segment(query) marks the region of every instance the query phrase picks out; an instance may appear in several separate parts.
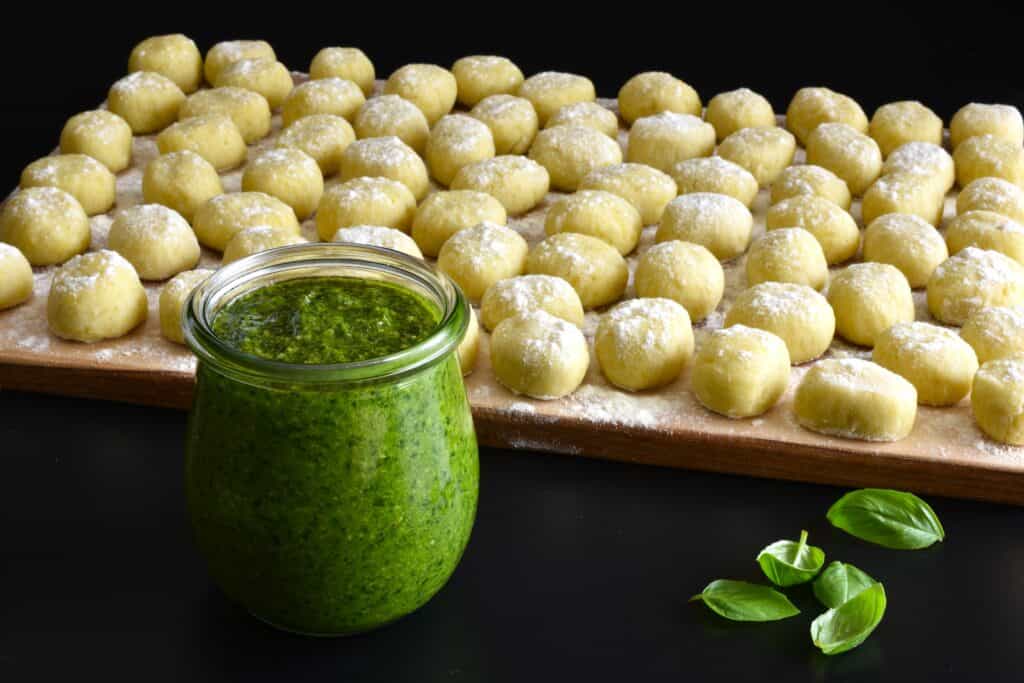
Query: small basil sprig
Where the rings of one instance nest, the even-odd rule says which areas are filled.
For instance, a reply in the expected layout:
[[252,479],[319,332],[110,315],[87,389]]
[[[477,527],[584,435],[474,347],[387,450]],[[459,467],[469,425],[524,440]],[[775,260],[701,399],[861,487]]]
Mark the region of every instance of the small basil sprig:
[[803,530],[798,541],[782,540],[774,542],[761,550],[756,559],[765,575],[776,585],[785,587],[804,583],[814,578],[825,563],[825,554],[822,549],[807,544],[808,532]]
[[822,604],[829,608],[837,608],[877,582],[864,572],[852,565],[837,561],[831,562],[814,582],[812,586],[814,594]]
[[762,622],[779,620],[798,614],[799,610],[792,604],[786,596],[767,586],[740,581],[721,579],[712,582],[700,593],[692,597],[690,601],[702,601],[713,611],[723,617],[736,621]]
[[927,503],[911,493],[884,489],[861,489],[846,494],[828,510],[827,519],[835,526],[858,538],[892,549],[922,549],[944,539],[945,532],[936,514]]
[[874,583],[838,607],[830,609],[819,616],[812,622],[810,630],[812,641],[824,654],[833,655],[848,651],[860,645],[874,630],[882,620],[886,607],[886,596],[882,583]]

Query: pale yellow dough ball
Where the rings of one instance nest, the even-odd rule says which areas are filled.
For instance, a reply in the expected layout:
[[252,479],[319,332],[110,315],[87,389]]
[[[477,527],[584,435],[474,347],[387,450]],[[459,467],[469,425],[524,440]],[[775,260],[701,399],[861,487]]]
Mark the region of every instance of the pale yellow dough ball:
[[985,177],[973,181],[961,190],[957,197],[956,206],[957,213],[961,214],[975,210],[984,210],[998,213],[1019,222],[1024,222],[1024,189],[1001,178]]
[[685,308],[671,299],[659,298],[642,298],[619,303],[601,317],[596,330],[594,344],[595,354],[603,374],[615,386],[631,391],[639,391],[656,388],[673,382],[680,374],[693,354],[694,339],[690,318]]
[[130,166],[132,154],[132,130],[125,120],[108,110],[92,110],[75,115],[66,122],[60,137],[60,150],[62,154],[85,154],[101,162],[112,172],[117,173]]
[[316,160],[298,149],[287,147],[264,151],[247,165],[242,175],[242,190],[246,192],[263,192],[279,199],[292,208],[300,221],[313,214],[322,196],[324,187],[322,174]]
[[496,327],[491,337],[490,353],[492,366],[497,380],[512,392],[543,400],[556,399],[571,393],[582,383],[589,365],[590,358],[586,340],[579,328],[542,310],[507,318]]
[[1014,307],[993,306],[980,309],[968,318],[961,329],[961,337],[974,349],[979,363],[1005,358],[1024,357],[1024,309]]
[[927,284],[927,302],[929,311],[938,321],[952,325],[961,325],[981,309],[992,306],[1018,306],[1024,304],[1024,267],[1012,259],[998,252],[971,247],[967,247],[942,263],[935,269]]
[[561,125],[579,125],[593,128],[613,139],[617,139],[618,131],[618,119],[614,112],[595,102],[580,102],[560,108],[547,120],[545,127],[550,128]]
[[823,87],[804,87],[797,91],[787,108],[786,117],[786,125],[801,144],[806,146],[811,133],[822,123],[839,123],[847,125],[861,133],[867,133],[869,128],[868,118],[858,103],[850,97]]
[[863,241],[863,260],[889,264],[899,269],[904,275],[912,288],[924,287],[937,266],[948,258],[948,249],[940,233],[929,223],[916,215],[892,213],[881,216],[870,223],[864,232]]
[[792,134],[781,128],[748,128],[737,131],[728,136],[721,144],[718,149],[719,156],[744,168],[752,174],[761,186],[767,186],[773,184],[793,161],[796,149],[796,143]]
[[361,225],[378,225],[408,231],[416,210],[416,200],[406,186],[397,181],[380,177],[359,177],[329,187],[323,194],[315,217],[318,234],[321,240],[329,240],[339,228]]
[[279,247],[291,245],[307,243],[307,240],[287,230],[268,226],[257,226],[239,231],[230,240],[224,250],[222,258],[222,265],[227,265],[235,261],[260,252]]
[[974,136],[989,135],[1001,139],[1020,147],[1024,142],[1024,121],[1019,110],[1012,105],[998,104],[969,103],[956,112],[950,124],[950,145],[955,149],[964,141]]
[[763,96],[747,88],[741,88],[716,95],[708,102],[705,118],[714,127],[719,142],[738,130],[745,128],[772,127],[776,125],[775,113],[769,101]]
[[950,254],[956,254],[968,247],[975,247],[999,252],[1015,260],[1019,263],[1024,263],[1024,225],[997,213],[981,210],[975,210],[961,214],[949,221],[946,227],[945,239]]
[[702,113],[702,104],[698,93],[688,84],[666,72],[643,72],[632,77],[623,85],[618,94],[619,113],[630,126],[638,119],[667,111],[698,116]]
[[184,336],[182,326],[182,314],[186,303],[193,290],[208,278],[214,271],[206,269],[183,271],[168,281],[161,290],[159,301],[159,316],[162,336],[169,341],[179,344],[184,344]]
[[374,90],[375,84],[375,68],[371,61],[361,49],[353,47],[325,47],[315,55],[310,65],[309,74],[312,79],[340,78],[354,82],[359,86],[366,97],[370,97]]
[[668,174],[646,165],[626,162],[596,169],[581,180],[579,190],[600,190],[616,194],[629,202],[639,212],[643,225],[650,225],[659,222],[666,206],[677,195],[677,187],[675,182]]
[[626,159],[630,162],[645,164],[670,174],[678,163],[692,158],[709,156],[714,150],[715,140],[715,131],[713,127],[696,116],[668,111],[637,119],[630,130],[628,140]]
[[212,85],[216,82],[221,72],[233,63],[246,59],[264,59],[276,62],[277,57],[270,44],[262,40],[234,40],[218,42],[207,51],[203,67],[206,81]]
[[148,302],[146,293],[132,265],[114,251],[102,250],[76,256],[55,271],[47,301],[47,316],[50,332],[64,339],[90,343],[111,338],[121,337],[146,320],[148,313]]
[[202,56],[195,42],[183,34],[170,34],[150,37],[137,44],[130,54],[128,66],[129,72],[145,71],[158,73],[170,79],[185,93],[191,93],[198,89],[203,80],[203,61]]
[[33,266],[43,266],[61,263],[89,248],[91,236],[88,216],[74,197],[62,190],[52,187],[39,187],[20,190],[4,202],[0,215],[0,242],[8,243],[19,249]]
[[822,294],[806,285],[777,282],[765,282],[753,286],[741,293],[734,301],[725,318],[725,326],[743,325],[767,331],[782,339],[787,346],[789,358],[794,365],[815,359],[827,351],[833,339],[836,326],[836,318],[828,301]]
[[702,193],[713,193],[727,195],[736,199],[749,208],[753,203],[759,189],[758,182],[751,173],[739,165],[718,156],[689,159],[676,164],[670,172],[677,185],[679,194]]
[[282,124],[286,128],[303,117],[319,114],[332,114],[343,118],[348,121],[352,120],[367,100],[358,85],[351,81],[338,78],[326,78],[304,82],[292,89],[284,101],[281,108]]
[[509,215],[520,215],[536,207],[544,198],[549,190],[550,176],[547,170],[540,164],[530,159],[515,155],[502,155],[463,167],[451,182],[450,190],[472,190],[486,193],[496,198],[504,207]]
[[179,120],[210,114],[223,114],[229,116],[235,124],[247,144],[251,144],[265,137],[271,131],[271,110],[266,98],[258,93],[238,87],[224,87],[196,91],[181,106],[178,116]]
[[621,299],[627,286],[629,271],[624,259],[616,249],[602,240],[588,235],[566,232],[549,236],[532,248],[526,263],[526,273],[549,275],[565,279],[578,294],[584,308],[589,309],[605,306]]
[[998,442],[1013,445],[1024,445],[1024,359],[1013,358],[989,361],[982,365],[975,376],[972,384],[971,407],[977,425],[986,435]]
[[416,105],[424,114],[429,124],[432,125],[452,110],[457,96],[457,83],[455,77],[450,71],[433,64],[408,64],[391,73],[384,86],[384,93],[398,95]]
[[908,173],[894,173],[880,177],[872,183],[863,196],[861,206],[862,221],[868,224],[883,215],[893,213],[917,215],[935,227],[941,224],[944,208],[945,195],[937,190],[937,186],[924,177]]
[[454,63],[451,70],[456,80],[458,102],[467,107],[473,107],[486,97],[498,94],[511,94],[516,92],[525,79],[522,71],[509,59],[501,56],[473,55],[461,58]]
[[897,101],[880,106],[872,116],[869,126],[869,135],[877,142],[884,157],[888,157],[891,152],[904,144],[915,141],[941,145],[943,138],[943,122],[933,111],[918,101]]
[[466,297],[473,301],[478,301],[492,284],[500,280],[521,274],[525,268],[528,249],[527,243],[519,233],[503,225],[487,222],[482,222],[477,225],[456,233],[444,243],[439,252],[437,263],[438,269],[450,277],[459,285]]
[[471,116],[483,122],[491,131],[494,141],[496,153],[500,155],[513,154],[525,154],[529,149],[538,131],[539,124],[536,112],[529,100],[511,95],[498,94],[489,96],[479,101],[470,112]]
[[851,193],[855,196],[861,195],[880,175],[883,163],[882,155],[878,145],[873,139],[846,124],[836,123],[827,123],[817,126],[807,139],[806,145],[807,163],[825,167],[845,181]]
[[691,385],[695,396],[702,405],[713,412],[735,419],[752,417],[765,413],[775,405],[788,387],[790,372],[790,359],[784,342],[772,333],[742,325],[736,325],[728,328],[716,330],[706,337],[695,355],[691,378]]
[[345,149],[355,140],[355,134],[350,125],[344,118],[330,114],[315,114],[304,117],[295,122],[281,133],[277,140],[277,147],[290,147],[300,150],[314,159],[325,177],[339,172]]
[[616,248],[620,254],[627,255],[635,249],[643,226],[639,212],[626,200],[612,193],[598,190],[581,190],[556,201],[549,209],[545,221],[545,233],[551,235],[566,232],[584,234],[599,238]]
[[872,352],[872,361],[900,375],[913,384],[917,392],[918,402],[923,405],[940,406],[954,405],[967,396],[979,364],[972,347],[953,331],[943,327],[923,322],[907,322],[894,325],[879,336]]
[[107,105],[109,110],[126,121],[135,135],[143,135],[159,131],[172,123],[178,117],[179,111],[186,97],[183,91],[171,80],[157,73],[146,71],[138,71],[125,76],[113,84],[108,92]]
[[426,196],[430,184],[426,166],[416,152],[398,138],[392,137],[359,139],[349,145],[342,154],[340,176],[343,181],[358,177],[382,177],[396,180],[404,184],[418,201]]
[[143,199],[147,203],[161,204],[175,210],[184,217],[186,221],[191,221],[195,213],[200,206],[213,197],[223,193],[223,188],[216,170],[210,163],[194,152],[182,151],[163,155],[150,162],[146,167],[143,175],[142,188]]
[[116,199],[116,178],[107,167],[92,157],[81,154],[60,154],[39,159],[26,166],[20,177],[20,188],[41,187],[55,187],[71,194],[79,203],[89,216],[104,213],[114,206]]
[[220,171],[232,169],[245,162],[248,151],[245,140],[231,118],[224,114],[218,113],[192,117],[173,124],[161,132],[156,139],[158,149],[161,155],[188,150],[198,154]]
[[210,199],[198,208],[193,217],[192,226],[200,243],[209,248],[222,252],[229,241],[238,232],[249,227],[266,226],[278,228],[289,232],[294,235],[299,235],[300,225],[291,207],[275,197],[262,192],[240,192],[218,195]]
[[729,260],[745,252],[750,242],[753,226],[753,216],[743,203],[729,195],[709,193],[692,193],[679,196],[668,204],[663,215],[655,237],[657,242],[679,240],[705,246],[718,260]]
[[121,255],[132,264],[140,278],[148,280],[165,280],[180,272],[194,268],[199,261],[200,247],[197,239],[188,222],[178,212],[158,204],[144,204],[118,211],[111,224],[108,236],[108,247]]
[[461,167],[496,156],[494,141],[489,128],[479,120],[464,114],[449,114],[441,118],[432,128],[425,147],[424,157],[432,177],[442,185],[448,186]]
[[812,195],[826,199],[848,211],[853,201],[848,187],[844,181],[831,171],[822,167],[810,164],[804,164],[787,167],[771,186],[771,203],[775,204],[790,198],[803,195]]
[[564,106],[577,103],[596,100],[596,93],[593,83],[586,77],[570,73],[549,71],[536,74],[523,81],[516,93],[520,97],[529,100],[535,109],[538,116],[539,125],[543,127],[551,116]]
[[279,61],[261,58],[239,60],[223,68],[214,82],[214,87],[238,87],[256,92],[264,97],[272,109],[277,109],[282,105],[294,87],[293,79],[288,69]]
[[556,276],[537,274],[529,274],[503,279],[496,282],[488,288],[481,300],[480,313],[482,322],[487,330],[492,330],[501,322],[507,318],[540,310],[580,327],[584,324],[584,310],[579,296],[568,281]]
[[475,366],[479,351],[480,343],[480,334],[479,323],[475,312],[472,306],[469,306],[469,320],[466,333],[457,348],[457,355],[459,363],[463,376],[469,375],[473,370]]
[[391,227],[362,225],[340,228],[331,239],[332,242],[341,242],[382,247],[390,249],[418,258],[423,258],[423,254],[413,239],[401,231]]
[[436,257],[442,246],[451,236],[460,231],[485,222],[503,225],[507,223],[507,214],[505,209],[497,199],[486,193],[469,190],[454,190],[432,193],[417,207],[411,230],[412,238],[425,255],[432,257]]
[[0,241],[0,310],[8,309],[25,302],[32,296],[34,283],[32,268],[30,263],[18,248]]
[[882,442],[897,441],[907,436],[913,428],[917,411],[917,392],[912,384],[900,376],[870,361],[853,358],[821,360],[814,364],[798,385],[794,397],[794,414],[799,424],[809,430],[834,437]]
[[678,241],[669,241],[656,244],[643,253],[638,262],[634,277],[636,292],[639,297],[669,298],[683,305],[694,322],[700,322],[716,309],[724,294],[724,272],[721,265],[711,252],[701,245]]
[[396,95],[383,95],[368,100],[360,107],[353,120],[354,130],[358,139],[395,136],[401,140],[418,154],[422,154],[430,133],[430,127],[424,114],[416,105]]
[[909,142],[899,147],[888,156],[883,164],[882,175],[888,175],[898,173],[908,173],[922,176],[934,184],[943,195],[952,188],[955,182],[955,171],[953,157],[939,145],[926,142]]
[[827,260],[830,265],[846,262],[856,254],[860,239],[859,229],[852,216],[837,205],[821,197],[810,195],[800,195],[782,201],[772,206],[766,216],[766,229],[770,231],[780,228],[793,227],[800,227],[811,233],[819,242]]
[[1024,150],[1019,143],[1014,143],[988,135],[970,137],[955,148],[953,156],[955,164],[957,182],[961,188],[982,177],[997,177],[1024,188]]
[[828,292],[828,300],[835,312],[837,333],[849,342],[862,346],[873,347],[879,335],[896,323],[913,321],[915,316],[914,303],[910,286],[906,278],[896,267],[884,263],[866,262],[848,266],[832,278]]
[[802,228],[780,228],[768,231],[753,241],[747,254],[745,265],[747,284],[751,286],[764,282],[785,282],[809,286],[816,290],[822,289],[828,280],[829,272],[825,255],[820,244],[813,234]]
[[592,128],[575,125],[566,125],[543,130],[538,133],[529,152],[529,158],[543,166],[549,173],[551,186],[555,189],[570,192],[577,189],[582,179],[593,170],[622,162],[622,153],[618,143]]

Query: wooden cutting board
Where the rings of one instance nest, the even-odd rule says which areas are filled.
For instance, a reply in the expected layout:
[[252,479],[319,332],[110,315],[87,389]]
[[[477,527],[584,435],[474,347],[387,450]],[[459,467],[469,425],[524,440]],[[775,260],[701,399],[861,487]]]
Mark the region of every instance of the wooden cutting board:
[[[652,392],[628,393],[609,386],[594,360],[582,386],[570,397],[554,401],[537,401],[516,396],[497,383],[490,368],[487,336],[484,332],[476,370],[465,380],[480,440],[484,445],[849,486],[885,486],[936,494],[1024,504],[1024,449],[999,445],[987,439],[974,425],[967,400],[951,408],[920,407],[913,434],[901,441],[882,445],[816,435],[797,426],[792,414],[792,391],[809,366],[793,367],[790,390],[775,408],[756,419],[732,420],[705,411],[690,393],[686,374],[670,386]],[[88,345],[61,340],[48,333],[44,306],[54,268],[36,268],[33,299],[19,307],[0,313],[0,388],[114,400],[184,409],[190,406],[196,360],[186,348],[163,340],[159,333],[157,300],[162,282],[145,284],[150,303],[149,321],[123,338]],[[133,165],[117,177],[118,208],[141,203],[141,169],[158,154],[153,136],[135,137]],[[731,300],[745,287],[743,257],[725,264],[727,291],[717,311],[695,329],[698,344],[707,332],[719,327]],[[548,206],[561,195],[552,192],[537,210],[509,222],[533,244],[543,237],[543,220]],[[111,216],[92,217],[93,250],[105,247]],[[870,351],[835,341],[827,355],[870,358]],[[763,231],[768,198],[763,190],[754,204],[755,236]],[[279,116],[274,117],[274,133],[250,148],[250,157],[273,145],[280,128]],[[240,190],[240,169],[222,175],[225,192]],[[921,292],[915,292],[919,320],[930,320]],[[204,250],[201,266],[216,267],[220,255]],[[598,314],[588,313],[584,332],[592,339]],[[641,240],[640,253],[653,242],[654,227],[647,227]],[[302,226],[307,237],[316,239],[312,220]],[[953,215],[954,196],[947,199],[946,215]],[[614,111],[615,101],[600,101]],[[859,203],[851,211],[859,219]]]

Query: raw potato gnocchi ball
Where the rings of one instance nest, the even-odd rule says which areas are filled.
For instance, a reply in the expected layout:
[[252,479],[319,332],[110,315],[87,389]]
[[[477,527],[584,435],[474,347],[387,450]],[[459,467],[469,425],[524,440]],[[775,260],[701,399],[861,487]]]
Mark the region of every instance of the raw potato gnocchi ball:
[[281,112],[283,126],[287,128],[303,117],[320,114],[332,114],[351,121],[367,101],[360,87],[352,81],[335,78],[325,78],[305,82],[293,88],[283,102]]
[[617,139],[618,131],[618,119],[614,112],[595,102],[580,102],[560,108],[546,122],[545,128],[550,128],[561,125],[579,125],[593,128],[613,139]]
[[205,79],[209,84],[213,85],[219,77],[222,71],[233,63],[246,59],[264,59],[273,61],[277,60],[276,54],[270,44],[262,40],[233,40],[219,42],[210,48],[207,52],[203,66]]
[[213,197],[223,193],[222,184],[216,170],[210,163],[194,152],[182,151],[159,156],[148,164],[143,172],[142,189],[143,198],[146,203],[161,204],[175,210],[184,217],[186,221],[191,221],[198,208]]
[[455,76],[448,70],[433,64],[408,64],[391,73],[384,86],[383,93],[398,95],[411,102],[423,112],[429,125],[433,125],[443,116],[452,110],[457,96],[457,84]]
[[393,179],[404,184],[418,201],[425,197],[429,188],[429,178],[425,164],[415,151],[396,137],[358,139],[348,145],[342,155],[340,176],[343,181],[359,177],[381,177]]
[[267,100],[260,94],[246,89],[234,87],[224,87],[196,91],[182,105],[178,116],[179,120],[210,114],[224,114],[231,118],[247,144],[251,144],[265,137],[271,130],[271,111]]
[[763,96],[747,88],[740,88],[732,91],[720,93],[712,98],[707,105],[706,119],[714,127],[719,142],[738,130],[745,128],[772,127],[776,126],[776,117],[770,102]]
[[108,110],[92,110],[75,115],[66,122],[60,137],[60,153],[65,154],[85,154],[105,165],[110,171],[116,173],[125,169],[130,165],[132,154],[132,130],[125,120]]
[[556,399],[571,393],[582,383],[589,365],[590,358],[586,340],[579,328],[542,310],[535,311],[507,318],[496,327],[491,337],[490,356],[496,379],[512,392],[543,400]]
[[461,58],[454,63],[451,70],[457,83],[457,99],[463,105],[471,108],[487,97],[498,94],[511,94],[516,92],[525,79],[522,71],[509,59],[499,56],[473,55]]
[[866,262],[848,266],[831,279],[827,298],[835,313],[837,333],[849,342],[862,346],[873,347],[879,335],[896,323],[913,321],[915,317],[914,303],[910,286],[905,277],[896,267],[884,263]]
[[148,280],[165,280],[181,272],[195,267],[200,258],[200,246],[188,222],[177,212],[158,204],[144,204],[118,211],[111,224],[108,237],[108,247],[117,252],[132,264],[140,278]]
[[619,113],[630,126],[638,119],[666,112],[672,112],[699,116],[702,112],[702,104],[699,96],[693,88],[683,81],[665,72],[643,72],[632,77],[623,85],[618,94]]
[[55,187],[71,194],[79,203],[89,216],[107,212],[116,202],[116,178],[103,164],[91,157],[81,154],[61,154],[41,158],[28,165],[23,171],[20,178],[20,188],[41,187]]
[[814,364],[799,384],[794,396],[794,413],[799,424],[809,430],[827,435],[851,439],[885,442],[898,440],[907,436],[913,428],[917,410],[917,392],[912,384],[900,376],[872,362],[854,358],[820,360]]
[[475,226],[456,233],[443,244],[438,255],[437,268],[456,282],[469,300],[478,301],[492,284],[500,280],[522,274],[526,264],[528,245],[519,233],[503,225],[483,221]]
[[442,246],[451,236],[460,231],[485,222],[503,225],[507,224],[507,213],[499,201],[486,193],[469,190],[454,190],[432,193],[416,209],[411,230],[412,238],[426,256],[436,257]]
[[629,162],[642,163],[667,173],[671,173],[676,164],[691,158],[708,156],[714,151],[715,139],[715,132],[713,127],[696,116],[667,111],[659,114],[643,117],[636,120],[629,132],[626,157]]
[[828,281],[829,271],[825,255],[820,244],[813,234],[801,227],[775,229],[765,233],[753,242],[748,252],[745,264],[747,284],[751,286],[764,282],[785,282],[808,286],[816,290],[822,289]]
[[406,186],[397,181],[380,177],[359,177],[330,187],[323,194],[315,217],[318,235],[321,240],[329,240],[339,228],[361,225],[376,225],[396,228],[404,232],[408,230],[416,210],[416,200]]
[[577,189],[582,179],[593,170],[622,162],[622,153],[618,143],[592,128],[575,125],[566,125],[543,130],[538,133],[529,151],[529,158],[543,166],[548,171],[551,186],[556,189],[571,192]]
[[5,242],[19,249],[33,266],[43,266],[61,263],[84,251],[90,246],[91,234],[88,216],[74,197],[62,190],[53,187],[24,188],[6,200],[0,213],[0,242]]
[[442,185],[447,186],[463,166],[495,157],[495,147],[492,135],[487,125],[474,118],[463,114],[449,114],[441,118],[432,128],[425,147],[424,157],[432,177]]
[[430,133],[430,127],[422,111],[414,104],[396,95],[383,95],[368,100],[360,107],[353,120],[354,130],[358,139],[386,137],[392,136],[397,137],[418,154],[422,154]]
[[833,172],[846,183],[853,196],[860,196],[880,175],[883,163],[882,155],[878,145],[872,138],[847,125],[839,123],[824,123],[815,128],[808,138],[806,144],[807,163],[821,166]]
[[105,339],[123,336],[146,320],[148,313],[148,302],[144,288],[130,263],[114,251],[102,250],[76,256],[57,269],[54,274],[47,302],[47,316],[50,332],[64,339],[91,343]]
[[212,274],[212,269],[186,270],[178,274],[165,284],[161,291],[159,299],[159,317],[162,336],[173,343],[184,344],[184,336],[182,326],[182,313],[186,302],[192,291]]
[[716,413],[735,419],[747,418],[763,414],[775,405],[788,387],[790,372],[790,360],[785,343],[775,335],[765,331],[740,325],[716,330],[706,337],[695,355],[691,383],[695,396],[704,407]]
[[881,216],[870,223],[864,233],[863,246],[863,260],[873,262],[886,263],[899,269],[907,279],[912,288],[924,287],[937,266],[948,258],[947,246],[939,232],[930,224],[920,217],[908,214],[893,213]]
[[988,436],[998,442],[1013,445],[1024,445],[1024,359],[1011,358],[989,361],[982,365],[973,379],[971,402],[972,411],[978,427]]
[[945,195],[937,191],[937,187],[921,176],[907,173],[896,173],[879,177],[864,193],[861,205],[862,220],[868,224],[884,214],[896,213],[916,215],[936,226],[941,224],[944,208]]
[[792,134],[781,128],[746,128],[733,133],[723,140],[718,150],[719,156],[744,168],[752,174],[761,186],[772,185],[792,162],[796,151],[796,142]]
[[245,140],[231,118],[224,114],[207,114],[186,119],[172,124],[157,136],[156,141],[160,154],[166,154],[188,150],[194,152],[205,159],[219,172],[234,168],[245,162],[248,151]]
[[0,310],[9,309],[26,301],[32,296],[34,283],[32,268],[29,262],[21,251],[10,244],[0,242]]
[[787,108],[786,117],[786,125],[802,145],[806,146],[812,132],[820,125],[826,123],[839,123],[847,125],[861,133],[868,133],[869,122],[865,113],[858,103],[848,96],[823,87],[804,87],[797,91]]
[[600,318],[595,335],[594,348],[602,373],[614,386],[631,391],[640,391],[667,385],[678,377],[693,354],[694,340],[690,319],[686,309],[672,299],[656,298],[632,299],[618,304]]
[[240,192],[221,194],[213,197],[199,207],[193,216],[192,227],[200,243],[207,247],[221,252],[233,236],[243,229],[259,226],[271,226],[299,235],[300,225],[291,207],[275,197],[262,192]]
[[624,259],[614,247],[595,237],[576,233],[565,232],[549,236],[533,247],[528,256],[525,269],[527,273],[556,276],[566,280],[577,293],[584,308],[589,309],[605,306],[622,298],[628,282],[629,271]]
[[557,200],[549,209],[545,221],[545,231],[548,236],[565,232],[589,235],[601,239],[614,247],[623,255],[631,253],[636,247],[643,226],[639,212],[626,200],[612,193],[596,190],[582,190]]
[[977,210],[964,213],[954,218],[947,224],[945,236],[946,243],[950,254],[956,254],[968,247],[975,247],[999,252],[1015,260],[1019,263],[1024,263],[1024,225],[1002,215],[989,211]]
[[519,87],[515,94],[530,101],[537,113],[539,125],[543,127],[551,116],[564,106],[581,102],[592,102],[596,100],[596,93],[593,83],[585,76],[569,73],[549,71],[536,74],[526,79]]
[[1024,357],[1024,309],[1009,307],[994,306],[979,309],[965,322],[961,330],[961,337],[974,349],[979,363],[983,364],[991,360],[1016,357]]
[[1024,222],[1024,189],[1000,178],[990,177],[985,177],[973,181],[961,190],[957,197],[956,210],[959,215],[976,210],[983,210],[998,213],[1019,222]]
[[307,240],[286,230],[268,226],[258,226],[244,229],[238,232],[231,238],[224,250],[222,257],[222,265],[227,265],[235,261],[260,252],[279,247],[291,245],[307,243]]
[[525,154],[529,149],[538,131],[539,125],[536,111],[528,100],[517,96],[500,94],[487,97],[477,103],[469,114],[487,125],[493,136],[496,153],[500,155],[513,154]]
[[699,322],[715,310],[723,295],[724,289],[724,272],[721,265],[711,252],[701,245],[678,241],[669,241],[654,245],[640,256],[634,277],[637,296],[642,297],[669,298],[683,305],[694,322]]
[[914,385],[920,405],[947,406],[956,404],[969,393],[974,375],[978,368],[978,360],[971,346],[951,330],[924,322],[908,322],[894,325],[879,336],[872,352],[872,361],[902,376]]
[[584,324],[584,309],[576,290],[565,280],[559,277],[540,274],[515,276],[497,281],[487,289],[481,301],[480,311],[481,319],[486,329],[492,330],[501,322],[507,318],[540,310],[580,327]]
[[930,314],[941,322],[952,325],[961,325],[981,309],[992,306],[1016,306],[1024,304],[1024,268],[1014,260],[998,252],[971,247],[967,247],[938,266],[927,283],[927,303]]
[[353,47],[325,47],[316,54],[311,62],[309,70],[310,78],[316,80],[331,78],[338,78],[354,82],[360,87],[365,97],[370,97],[374,90],[375,84],[375,69],[371,61],[361,49]]
[[943,138],[943,122],[933,111],[918,101],[897,101],[880,106],[873,115],[869,125],[869,135],[877,142],[884,157],[888,157],[890,153],[902,145],[911,142],[925,142],[941,146]]
[[291,207],[300,221],[313,214],[319,204],[324,188],[322,173],[316,160],[298,149],[287,147],[281,147],[263,152],[248,164],[243,172],[241,187],[244,192],[263,192],[279,199]]
[[655,237],[656,242],[676,240],[702,245],[720,260],[729,260],[745,252],[750,242],[753,225],[753,216],[743,203],[728,195],[709,193],[692,193],[679,196],[668,204],[663,215]]
[[756,197],[759,189],[758,182],[751,173],[739,165],[717,156],[688,159],[677,164],[671,169],[671,174],[681,195],[693,193],[714,193],[733,197],[749,208]]
[[964,141],[974,136],[989,135],[1001,139],[1020,147],[1024,142],[1024,121],[1019,110],[1012,105],[996,104],[969,103],[956,112],[950,124],[950,142],[954,150]]
[[466,332],[458,346],[456,351],[461,371],[463,376],[469,375],[474,369],[479,351],[480,341],[480,334],[479,325],[476,314],[472,306],[468,306],[469,314],[469,320]]
[[621,163],[594,170],[581,180],[579,190],[599,190],[612,193],[628,201],[639,212],[643,226],[659,222],[666,206],[677,195],[677,186],[670,176],[647,165],[632,163]]
[[159,73],[172,81],[186,94],[198,90],[203,78],[203,62],[201,53],[193,40],[180,33],[149,37],[137,44],[131,52],[128,65],[128,72],[138,72],[142,71]]
[[956,179],[960,187],[965,187],[975,180],[984,177],[997,177],[1024,188],[1024,150],[1019,143],[1013,143],[988,135],[983,135],[969,138],[956,147],[953,155],[956,171]]
[[771,186],[771,205],[793,197],[805,195],[817,196],[830,201],[847,211],[851,208],[852,198],[848,187],[844,181],[831,171],[823,167],[810,164],[787,167]]
[[256,92],[264,97],[272,110],[279,109],[295,86],[289,70],[281,63],[275,60],[257,58],[239,60],[223,68],[214,82],[214,87],[238,87]]
[[342,117],[330,114],[315,114],[304,117],[296,122],[281,133],[277,140],[277,147],[290,147],[300,150],[314,159],[324,176],[335,174],[339,171],[345,149],[355,140],[355,135],[349,123]]
[[800,195],[782,201],[772,206],[766,214],[766,229],[770,231],[780,228],[793,227],[800,227],[811,233],[819,242],[830,266],[851,259],[856,253],[860,239],[859,229],[852,216],[837,205],[823,198],[811,195]]
[[547,170],[540,164],[524,157],[512,155],[503,155],[463,167],[451,182],[450,190],[473,190],[486,193],[496,198],[504,207],[509,215],[520,215],[536,207],[544,198],[549,190],[550,176]]
[[109,110],[126,121],[135,135],[144,135],[161,130],[176,120],[185,98],[184,92],[171,80],[157,73],[146,71],[138,71],[125,76],[113,84],[108,92],[107,105]]
[[944,194],[952,188],[955,182],[955,171],[953,158],[940,145],[924,142],[909,142],[896,149],[886,158],[882,168],[882,176],[898,173],[908,173],[922,176],[934,184],[940,193]]
[[376,246],[391,249],[418,258],[423,258],[423,254],[413,239],[401,231],[391,227],[362,225],[340,228],[332,238],[331,242],[343,242],[364,245]]
[[775,282],[767,282],[755,285],[744,291],[736,298],[725,319],[725,327],[741,325],[771,332],[785,343],[792,364],[800,364],[817,358],[827,351],[833,339],[836,325],[836,318],[828,301],[823,295],[806,285]]

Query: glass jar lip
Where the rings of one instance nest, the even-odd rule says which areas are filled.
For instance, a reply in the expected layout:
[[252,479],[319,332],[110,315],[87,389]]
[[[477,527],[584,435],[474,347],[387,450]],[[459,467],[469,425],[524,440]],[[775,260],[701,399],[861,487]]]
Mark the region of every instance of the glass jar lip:
[[[198,358],[243,381],[301,383],[361,383],[395,379],[432,364],[453,352],[465,333],[469,322],[468,303],[458,286],[448,277],[423,260],[388,248],[348,243],[321,243],[279,246],[240,259],[218,269],[191,292],[183,307],[182,320],[185,342]],[[272,276],[317,268],[347,268],[379,273],[428,291],[439,306],[441,317],[433,332],[419,343],[397,352],[357,362],[325,364],[299,364],[273,360],[240,351],[214,333],[212,325],[216,313],[233,298],[231,291],[256,282],[270,280]],[[310,274],[305,277],[331,276]],[[264,285],[254,285],[249,291]]]

